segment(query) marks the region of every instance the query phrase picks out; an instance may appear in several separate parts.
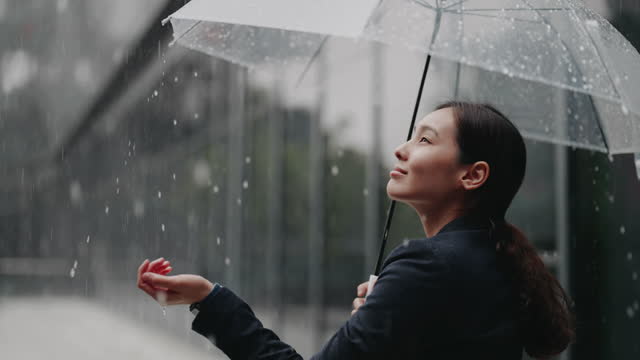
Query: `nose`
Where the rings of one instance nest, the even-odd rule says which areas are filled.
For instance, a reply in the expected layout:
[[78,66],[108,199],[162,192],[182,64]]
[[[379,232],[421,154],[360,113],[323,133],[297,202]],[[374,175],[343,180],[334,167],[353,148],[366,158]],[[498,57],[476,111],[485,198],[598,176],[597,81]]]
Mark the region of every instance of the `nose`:
[[407,158],[406,150],[405,147],[406,143],[404,143],[400,145],[395,149],[394,154],[398,160],[405,161]]

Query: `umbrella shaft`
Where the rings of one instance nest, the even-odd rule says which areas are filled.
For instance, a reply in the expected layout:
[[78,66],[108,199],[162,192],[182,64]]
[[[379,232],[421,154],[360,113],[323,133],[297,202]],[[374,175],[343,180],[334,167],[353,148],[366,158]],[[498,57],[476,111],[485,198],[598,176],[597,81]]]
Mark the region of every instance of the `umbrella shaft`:
[[[385,248],[387,243],[391,222],[395,209],[396,201],[392,200],[389,207],[381,244],[375,270],[374,275],[378,276],[380,272]],[[420,104],[426,78],[431,59],[431,55],[428,55],[425,64],[417,97],[407,137],[408,142],[411,138]]]

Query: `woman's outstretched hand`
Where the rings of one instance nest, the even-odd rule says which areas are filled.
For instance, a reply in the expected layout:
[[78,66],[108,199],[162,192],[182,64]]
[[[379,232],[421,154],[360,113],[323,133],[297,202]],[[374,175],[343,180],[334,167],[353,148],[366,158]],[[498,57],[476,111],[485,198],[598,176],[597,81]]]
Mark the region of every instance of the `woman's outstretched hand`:
[[353,308],[351,315],[354,315],[357,310],[361,306],[365,303],[365,296],[367,292],[369,282],[365,282],[358,285],[357,290],[357,297],[355,298],[354,299],[352,304]]
[[190,304],[203,300],[213,289],[213,284],[201,276],[185,274],[172,276],[166,276],[172,269],[169,262],[162,257],[151,262],[147,258],[140,266],[138,270],[138,279],[137,284],[139,288],[155,299],[162,305],[167,305]]

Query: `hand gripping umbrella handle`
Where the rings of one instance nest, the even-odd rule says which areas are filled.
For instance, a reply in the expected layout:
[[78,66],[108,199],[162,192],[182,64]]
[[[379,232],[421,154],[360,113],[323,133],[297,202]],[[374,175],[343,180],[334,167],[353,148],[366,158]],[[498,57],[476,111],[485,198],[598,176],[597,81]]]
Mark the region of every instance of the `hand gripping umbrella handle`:
[[370,275],[370,277],[368,283],[367,291],[365,297],[367,297],[372,291],[376,281],[378,278],[378,276],[374,275]]

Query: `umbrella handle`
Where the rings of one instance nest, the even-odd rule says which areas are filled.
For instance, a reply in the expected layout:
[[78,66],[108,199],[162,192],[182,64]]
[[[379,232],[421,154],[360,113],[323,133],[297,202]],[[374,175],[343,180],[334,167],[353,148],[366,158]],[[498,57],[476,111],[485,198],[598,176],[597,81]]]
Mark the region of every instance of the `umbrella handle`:
[[372,291],[376,281],[378,278],[378,276],[374,275],[370,275],[368,283],[367,291],[365,297],[367,297]]

